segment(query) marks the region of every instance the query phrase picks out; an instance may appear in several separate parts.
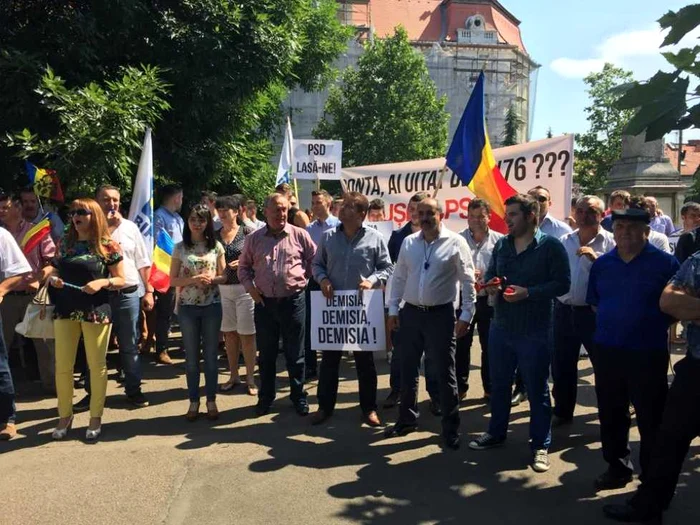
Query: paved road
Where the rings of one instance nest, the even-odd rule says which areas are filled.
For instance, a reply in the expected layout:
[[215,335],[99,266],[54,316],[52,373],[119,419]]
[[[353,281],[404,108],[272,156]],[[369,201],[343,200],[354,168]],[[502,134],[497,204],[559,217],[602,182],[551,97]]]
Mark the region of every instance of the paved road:
[[[85,412],[76,416],[76,427],[65,442],[51,442],[50,433],[56,421],[55,400],[24,395],[18,404],[21,437],[0,446],[2,522],[23,524],[68,523],[74,525],[117,524],[292,524],[365,523],[378,524],[486,523],[504,525],[557,524],[576,525],[606,523],[601,514],[602,499],[592,491],[592,479],[606,468],[600,452],[592,370],[587,360],[580,361],[580,403],[575,422],[570,428],[555,431],[551,456],[553,467],[547,474],[535,474],[530,468],[527,440],[528,406],[517,407],[513,413],[507,447],[478,453],[467,449],[466,440],[486,429],[488,418],[476,372],[472,372],[472,389],[461,411],[464,445],[457,453],[439,448],[439,420],[431,416],[423,394],[421,431],[402,438],[382,439],[381,431],[361,425],[352,362],[343,360],[338,410],[324,427],[313,427],[295,414],[287,397],[288,385],[283,373],[279,375],[282,392],[271,415],[257,419],[251,417],[255,401],[241,390],[219,397],[220,421],[187,423],[183,416],[187,408],[183,355],[175,351],[176,366],[145,365],[145,391],[153,406],[131,410],[116,383],[110,380],[103,438],[97,445],[86,445],[82,440],[89,416]],[[695,442],[672,509],[666,516],[667,525],[696,524],[700,518],[700,440]],[[388,394],[388,365],[378,356],[380,400]],[[379,412],[383,419],[392,422],[397,414],[394,409]],[[310,400],[314,409],[316,382],[309,385]],[[625,490],[600,495],[622,499]],[[636,456],[639,435],[632,431],[633,448]]]

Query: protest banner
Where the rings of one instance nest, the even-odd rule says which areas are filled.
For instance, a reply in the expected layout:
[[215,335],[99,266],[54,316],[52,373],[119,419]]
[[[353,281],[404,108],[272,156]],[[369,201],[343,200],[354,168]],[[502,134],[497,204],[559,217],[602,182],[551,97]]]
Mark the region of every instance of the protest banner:
[[[549,211],[554,217],[562,220],[569,215],[573,172],[573,135],[567,135],[513,146],[495,149],[494,156],[506,181],[518,191],[524,193],[538,184],[545,187],[551,192],[552,206]],[[387,203],[388,218],[393,221],[396,228],[400,227],[409,219],[407,215],[407,202],[413,194],[423,191],[433,194],[437,187],[441,171],[446,163],[444,158],[419,161],[367,166],[343,169],[341,180],[346,191],[357,191],[366,195],[368,199],[381,198]],[[442,186],[437,195],[437,200],[442,204],[447,228],[458,231],[465,229],[468,203],[474,196],[456,175],[446,168]]]
[[675,254],[678,242],[680,237],[683,232],[682,230],[679,230],[670,235],[668,238],[669,243],[672,255],[673,254]]
[[315,350],[328,351],[380,351],[386,348],[383,300],[382,290],[348,291],[339,291],[335,290],[333,298],[326,299],[320,291],[311,292],[311,348]]
[[293,177],[300,180],[340,180],[342,164],[342,141],[335,141],[308,139],[293,139]]
[[385,242],[389,243],[388,242],[392,233],[394,229],[394,222],[389,220],[387,221],[366,222],[362,225],[365,227],[374,229],[380,233],[384,238]]

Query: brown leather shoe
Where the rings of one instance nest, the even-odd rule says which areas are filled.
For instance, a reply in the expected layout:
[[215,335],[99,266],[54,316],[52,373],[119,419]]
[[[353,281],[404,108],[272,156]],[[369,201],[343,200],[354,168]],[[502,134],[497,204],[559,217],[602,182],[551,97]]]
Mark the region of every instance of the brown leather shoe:
[[372,427],[377,427],[381,425],[381,422],[376,411],[372,411],[370,412],[364,416],[364,419],[365,423]]
[[207,414],[206,416],[208,420],[213,421],[218,420],[219,418],[219,412],[215,401],[208,401],[206,404],[207,410]]
[[168,354],[167,351],[162,351],[164,352],[159,353],[157,357],[157,362],[161,364],[170,365],[174,363]]
[[198,419],[199,415],[199,403],[190,402],[190,405],[187,412],[185,416],[187,420],[187,421],[192,422],[196,421]]
[[314,425],[318,425],[322,423],[327,420],[330,416],[331,415],[321,409],[318,409],[311,417],[311,424]]
[[7,423],[0,426],[0,441],[5,441],[9,440],[13,438],[17,435],[16,425],[12,423]]

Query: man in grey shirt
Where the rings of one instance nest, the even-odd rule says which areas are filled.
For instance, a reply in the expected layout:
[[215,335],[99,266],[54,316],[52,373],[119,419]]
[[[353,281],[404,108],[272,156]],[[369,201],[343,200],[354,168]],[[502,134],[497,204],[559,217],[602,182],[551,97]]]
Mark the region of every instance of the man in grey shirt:
[[[367,290],[379,287],[386,282],[393,269],[386,244],[381,234],[375,230],[363,226],[369,205],[367,198],[358,192],[345,193],[340,211],[341,225],[324,233],[312,264],[313,278],[319,283],[324,297],[331,299],[335,290]],[[320,407],[312,417],[312,424],[320,424],[332,414],[337,399],[339,367],[342,351],[324,351],[322,355],[320,377],[317,394]],[[375,427],[381,425],[376,409],[377,375],[372,352],[353,352],[359,383],[360,405],[365,423]]]

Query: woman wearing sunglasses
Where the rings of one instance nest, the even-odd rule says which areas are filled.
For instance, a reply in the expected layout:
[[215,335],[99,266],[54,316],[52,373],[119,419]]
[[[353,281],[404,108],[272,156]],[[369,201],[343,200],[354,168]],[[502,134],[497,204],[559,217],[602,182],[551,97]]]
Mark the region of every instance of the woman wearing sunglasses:
[[56,355],[56,386],[58,401],[59,422],[52,434],[53,439],[58,440],[65,438],[73,422],[73,372],[79,340],[82,334],[90,373],[91,398],[90,405],[90,420],[86,435],[86,441],[96,441],[101,433],[101,421],[105,400],[107,384],[106,355],[112,323],[108,292],[109,288],[118,289],[124,285],[124,273],[120,247],[110,237],[106,219],[99,205],[93,199],[77,199],[71,203],[68,215],[70,219],[69,228],[59,248],[49,280],[51,287],[49,291],[51,300],[55,306],[54,313],[55,351]]
[[215,237],[212,215],[206,205],[198,204],[193,207],[185,224],[183,235],[183,242],[177,244],[173,251],[170,275],[171,287],[180,288],[178,303],[178,314],[186,356],[186,375],[190,404],[186,416],[187,420],[194,421],[199,417],[200,393],[200,380],[199,357],[201,340],[204,360],[207,418],[215,421],[219,415],[216,403],[216,396],[218,375],[217,360],[219,333],[222,318],[221,303],[218,285],[225,281],[224,273],[225,265],[224,249]]

